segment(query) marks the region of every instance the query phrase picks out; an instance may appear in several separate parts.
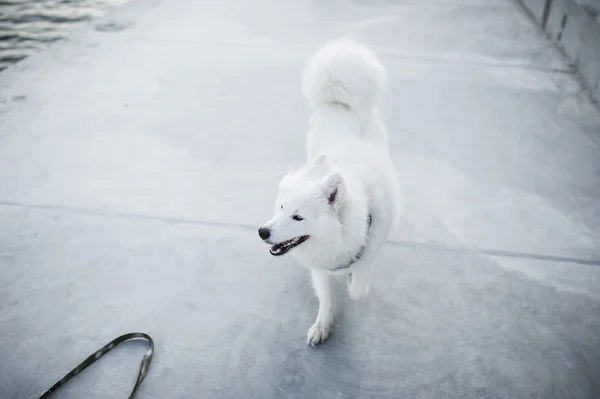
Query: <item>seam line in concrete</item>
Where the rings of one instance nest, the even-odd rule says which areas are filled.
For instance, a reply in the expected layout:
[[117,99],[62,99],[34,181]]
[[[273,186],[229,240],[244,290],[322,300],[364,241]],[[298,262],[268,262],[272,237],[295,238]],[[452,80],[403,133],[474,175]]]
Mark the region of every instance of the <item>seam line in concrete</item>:
[[[574,74],[575,70],[571,67],[548,67],[516,62],[512,63],[499,61],[500,62],[474,59],[462,59],[440,56],[431,56],[399,52],[389,51],[375,47],[374,48],[378,55],[383,58],[387,57],[391,58],[413,60],[432,62],[443,62],[465,64],[470,64],[480,66],[486,66],[500,68],[521,69],[534,71],[551,74]],[[176,39],[139,36],[137,40],[148,42],[155,41],[169,42],[185,44],[198,45],[224,46],[241,47],[247,47],[247,43],[235,41],[223,41],[219,42],[196,40]],[[269,46],[268,43],[264,46],[256,46],[261,47]]]
[[[16,207],[45,210],[51,210],[107,217],[155,221],[166,223],[173,223],[215,227],[244,229],[245,230],[256,230],[258,226],[253,226],[242,224],[228,223],[160,216],[122,212],[106,212],[90,209],[57,205],[32,204],[0,200],[0,205],[8,207]],[[388,240],[387,244],[394,246],[398,246],[410,248],[425,249],[446,252],[485,255],[499,257],[504,257],[566,263],[595,266],[600,266],[600,259],[583,259],[570,257],[528,253],[495,249],[489,249],[470,247],[462,247],[411,241],[395,240]]]
[[0,200],[0,205],[11,207],[19,207],[46,210],[51,210],[75,213],[84,214],[95,216],[103,216],[115,218],[134,219],[154,221],[169,223],[175,223],[227,228],[254,229],[254,227],[249,225],[208,221],[164,216],[159,216],[146,214],[142,214],[114,211],[103,211],[85,208],[58,205],[36,204],[24,203]]
[[592,259],[583,259],[570,257],[538,254],[531,253],[492,249],[462,247],[421,242],[402,241],[390,240],[388,244],[395,246],[411,247],[449,252],[485,255],[499,257],[503,257],[534,260],[546,261],[551,262],[570,263],[582,265],[600,266],[600,259],[596,260]]
[[399,58],[404,59],[417,60],[429,62],[443,62],[465,64],[498,68],[520,69],[534,71],[551,74],[566,74],[568,75],[576,73],[573,67],[550,67],[540,66],[522,63],[513,63],[489,61],[473,59],[456,59],[445,57],[422,56],[413,54],[402,54],[383,51],[379,51],[378,54],[382,57]]

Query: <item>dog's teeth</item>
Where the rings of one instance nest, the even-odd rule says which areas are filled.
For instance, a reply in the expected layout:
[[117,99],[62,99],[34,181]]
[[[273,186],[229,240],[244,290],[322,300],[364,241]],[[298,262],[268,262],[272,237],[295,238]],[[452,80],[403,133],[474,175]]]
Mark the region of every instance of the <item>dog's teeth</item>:
[[283,255],[293,248],[305,241],[309,236],[299,236],[277,244],[273,245],[270,249],[270,253],[275,256],[279,256]]

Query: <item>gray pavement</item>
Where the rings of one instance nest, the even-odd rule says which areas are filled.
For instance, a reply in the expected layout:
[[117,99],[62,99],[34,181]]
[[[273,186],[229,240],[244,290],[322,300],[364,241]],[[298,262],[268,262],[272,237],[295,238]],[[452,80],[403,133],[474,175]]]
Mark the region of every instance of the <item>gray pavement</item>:
[[[600,113],[589,102],[562,57],[515,2],[508,0],[366,1],[233,1],[135,0],[85,30],[0,74],[0,398],[33,398],[89,354],[120,333],[145,330],[156,339],[156,355],[139,398],[600,398]],[[303,162],[308,109],[299,89],[303,61],[326,39],[351,32],[376,48],[391,77],[391,88],[383,104],[393,157],[403,186],[404,218],[376,266],[369,299],[353,303],[338,289],[341,307],[335,331],[326,344],[313,350],[303,341],[318,306],[305,271],[288,257],[273,259],[255,231],[269,217],[279,177],[294,163]],[[134,381],[145,345],[126,343],[64,387],[57,398],[125,398]]]

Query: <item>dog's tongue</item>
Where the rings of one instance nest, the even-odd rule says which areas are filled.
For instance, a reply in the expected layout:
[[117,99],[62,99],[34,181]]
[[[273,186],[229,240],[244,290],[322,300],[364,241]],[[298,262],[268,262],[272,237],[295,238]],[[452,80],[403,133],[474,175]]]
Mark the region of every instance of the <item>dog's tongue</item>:
[[285,245],[278,244],[271,247],[269,251],[270,251],[270,254],[274,256],[279,256],[283,255],[289,251],[289,247]]

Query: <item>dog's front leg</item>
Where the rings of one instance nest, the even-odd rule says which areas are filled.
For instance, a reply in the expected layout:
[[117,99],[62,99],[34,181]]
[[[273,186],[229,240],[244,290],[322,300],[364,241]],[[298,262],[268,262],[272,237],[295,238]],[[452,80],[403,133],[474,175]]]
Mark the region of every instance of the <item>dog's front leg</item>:
[[330,273],[323,271],[315,270],[311,270],[312,280],[314,289],[319,301],[319,308],[317,317],[314,324],[309,328],[307,335],[307,343],[314,346],[324,342],[328,337],[332,328],[335,308],[334,287],[334,278]]

